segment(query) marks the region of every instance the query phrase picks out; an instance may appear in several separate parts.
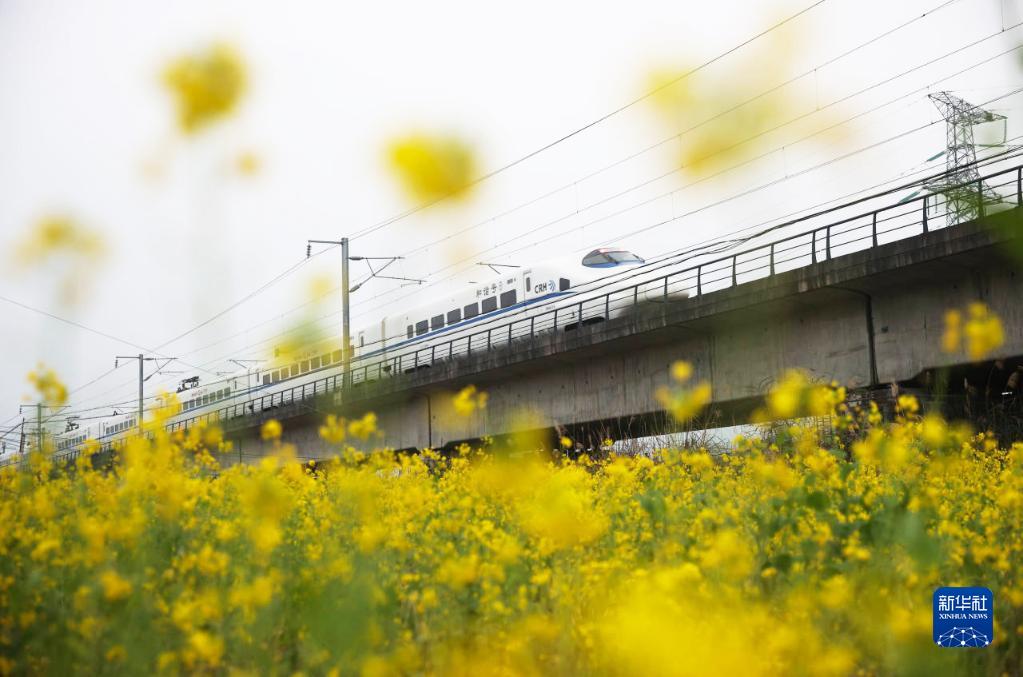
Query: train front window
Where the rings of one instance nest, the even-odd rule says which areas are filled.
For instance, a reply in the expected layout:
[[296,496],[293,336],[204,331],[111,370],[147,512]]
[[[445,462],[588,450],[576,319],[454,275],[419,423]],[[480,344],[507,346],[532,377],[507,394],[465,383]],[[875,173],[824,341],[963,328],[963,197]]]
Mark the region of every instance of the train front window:
[[582,261],[582,265],[588,267],[610,267],[622,264],[640,264],[645,262],[642,258],[626,250],[617,250],[602,248],[593,251],[586,255]]

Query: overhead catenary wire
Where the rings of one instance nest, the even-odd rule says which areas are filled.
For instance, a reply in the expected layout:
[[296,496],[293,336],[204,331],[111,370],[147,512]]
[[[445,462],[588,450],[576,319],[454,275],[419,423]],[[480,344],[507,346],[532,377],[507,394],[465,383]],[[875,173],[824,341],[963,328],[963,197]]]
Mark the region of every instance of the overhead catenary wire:
[[[721,115],[727,114],[757,99],[781,88],[797,80],[817,71],[846,57],[853,53],[903,29],[908,26],[961,0],[947,0],[938,5],[891,28],[886,30],[851,48],[817,65],[813,68],[780,84],[770,88],[751,98],[739,103],[711,118],[702,121],[696,125],[650,147],[639,152],[641,153],[674,139],[700,126]],[[772,27],[749,39],[704,62],[700,65],[658,88],[647,93],[631,102],[617,111],[601,118],[601,120],[628,108],[693,74],[760,37],[798,16],[820,3],[818,2],[776,24]],[[246,301],[289,274],[305,261],[304,260],[287,269],[267,283],[245,297],[227,307],[210,318],[173,338],[159,347],[165,347],[209,324],[242,304]],[[438,243],[436,242],[408,251],[402,256],[406,256]],[[481,178],[480,181],[497,174],[504,169],[498,169]],[[400,218],[404,218],[404,214],[380,223],[391,223]],[[361,231],[351,238],[352,240],[363,235],[367,232]],[[674,172],[669,172],[651,181],[655,181]],[[549,195],[565,188],[564,187],[544,194]],[[496,217],[492,217],[483,223],[489,222],[495,218],[500,218],[500,214]],[[442,241],[455,236],[454,234],[441,239]],[[519,159],[516,163],[523,161],[530,156]],[[382,224],[376,224],[371,228],[376,229]],[[522,207],[515,207],[510,212]],[[588,175],[591,176],[603,170]],[[613,196],[607,199],[613,199],[617,196]],[[384,293],[393,293],[393,290]],[[578,183],[579,178],[573,183]],[[355,305],[362,305],[363,302]],[[432,275],[439,271],[435,271]]]
[[[208,319],[202,323],[183,333],[173,338],[169,341],[161,345],[161,347],[168,345],[193,332],[210,323],[227,312],[237,307],[253,296],[274,283],[278,279],[286,275],[291,271],[289,269],[273,280],[254,292],[228,307],[216,315]],[[908,24],[918,20],[929,13],[930,13],[954,3],[957,0],[949,0],[949,2],[945,2],[933,9],[917,17],[894,28],[889,30],[882,34],[873,38],[865,43],[861,43],[861,46],[864,46],[879,39],[884,36],[889,34]],[[848,51],[842,55],[833,58],[831,61],[833,61],[843,56],[848,53]],[[358,305],[377,298],[379,297],[373,297],[373,299],[368,299]],[[637,102],[643,99],[639,99],[635,102]],[[816,67],[819,68],[820,66]]]
[[[841,103],[872,89],[891,82],[910,73],[959,53],[967,49],[1001,34],[1001,31],[987,36],[951,51],[940,56],[929,60],[915,66],[897,75],[892,76],[872,85],[863,88],[829,103],[815,110],[786,122],[771,129],[765,130],[753,138],[775,131],[780,127],[800,119],[836,104]],[[881,34],[872,38],[865,42],[860,44],[860,46],[847,51],[824,62],[825,64],[832,63],[854,51],[859,48],[876,41],[885,35],[889,35],[908,24],[951,4],[957,0],[951,0],[929,11],[910,21],[888,30]],[[488,252],[512,241],[518,239],[555,223],[563,219],[556,219],[553,221],[544,223],[543,225],[525,233],[517,236],[498,245],[494,245],[452,264],[450,264],[439,270],[429,273],[428,276],[431,276],[450,268],[460,263],[463,263],[471,259],[475,259],[479,254]],[[979,66],[989,62],[994,59],[1004,55],[1019,48],[1015,47],[985,59],[966,68],[933,82],[926,87],[914,91],[913,93],[926,90],[929,87],[935,86],[939,82],[954,77]],[[838,124],[843,124],[885,107],[905,98],[910,95],[904,95],[889,102],[862,112],[857,115]],[[418,251],[422,250],[458,234],[463,233],[469,229],[463,229],[455,234],[449,235],[426,245],[415,248],[404,253],[403,256],[407,256]],[[572,216],[594,205],[604,204],[609,200],[620,196],[629,191],[627,190],[618,193],[608,198],[604,198],[575,211],[563,218]],[[356,302],[356,306],[362,305],[376,300],[390,294],[394,293],[398,289],[392,289],[364,300]],[[730,167],[722,171],[731,171],[736,168],[740,167],[762,158],[777,150],[777,149],[751,159],[746,162],[736,166]],[[674,169],[672,171],[661,175],[650,180],[644,182],[634,187],[641,187],[651,182],[674,173]],[[441,282],[447,281],[455,276],[448,276],[441,280],[429,283],[427,287],[433,286]],[[497,215],[475,225],[481,225],[500,217],[502,215]],[[837,124],[831,127],[816,131],[812,136],[821,133],[837,126]],[[762,93],[756,97],[746,100],[742,103],[737,105],[743,105],[765,94]],[[702,180],[713,178],[723,172],[719,172],[713,176],[705,177]],[[1011,30],[1022,24],[1017,24],[1004,30]],[[308,305],[314,301],[312,301],[299,305],[299,308]],[[661,143],[678,137],[678,135],[674,135]],[[508,213],[520,207],[514,207],[503,213]],[[719,114],[723,114],[735,109],[734,107]],[[698,126],[706,123],[709,119],[697,124]],[[399,298],[406,298],[411,295],[408,294]],[[748,139],[739,143],[744,143],[752,139]],[[803,139],[797,140],[795,143],[802,141],[807,137]],[[689,186],[685,186],[675,191],[683,189]],[[282,318],[285,313],[277,316]],[[330,291],[332,292],[336,291],[336,287]],[[656,200],[665,195],[660,195]],[[815,68],[821,68],[820,64]],[[552,193],[546,193],[543,195],[548,195]],[[247,332],[251,328],[244,330]],[[577,182],[582,179],[576,179]],[[529,202],[522,204],[531,204]],[[264,321],[259,324],[265,324]],[[790,142],[789,146],[793,145]],[[645,152],[640,150],[640,153]],[[590,222],[587,225],[594,223]],[[515,251],[522,251],[520,249]],[[730,148],[724,150],[730,150]],[[598,172],[603,170],[597,170]]]

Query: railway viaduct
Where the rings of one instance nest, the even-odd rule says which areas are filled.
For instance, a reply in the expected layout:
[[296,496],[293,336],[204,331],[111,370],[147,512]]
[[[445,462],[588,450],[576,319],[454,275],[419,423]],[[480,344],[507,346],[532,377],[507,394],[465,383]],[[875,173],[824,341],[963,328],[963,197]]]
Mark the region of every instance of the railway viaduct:
[[[965,358],[941,352],[945,310],[984,300],[1003,320],[1006,340],[999,353],[1011,360],[1023,355],[1023,261],[1010,253],[1018,243],[1022,210],[1018,209],[846,254],[662,306],[658,312],[632,315],[575,329],[526,336],[488,350],[434,362],[433,366],[356,385],[351,391],[295,400],[269,410],[224,422],[225,432],[234,442],[238,461],[256,458],[267,452],[258,429],[270,417],[282,421],[285,440],[295,444],[304,458],[328,457],[334,451],[318,437],[318,428],[328,412],[352,418],[372,410],[378,417],[379,438],[375,444],[397,449],[434,448],[510,433],[525,427],[551,434],[633,436],[663,432],[668,422],[654,396],[655,389],[670,382],[670,364],[682,358],[694,364],[694,378],[711,382],[717,426],[744,422],[773,380],[789,368],[801,368],[822,382],[836,381],[857,392],[883,388],[892,383],[907,383],[936,368],[961,365]],[[462,418],[452,411],[452,394],[470,383],[490,395],[487,407]]]

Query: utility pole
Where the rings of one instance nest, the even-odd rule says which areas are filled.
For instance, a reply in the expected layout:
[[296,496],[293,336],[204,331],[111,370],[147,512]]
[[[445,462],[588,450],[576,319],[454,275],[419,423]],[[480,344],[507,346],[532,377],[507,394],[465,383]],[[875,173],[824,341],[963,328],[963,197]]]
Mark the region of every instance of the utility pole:
[[[157,362],[162,361],[168,363],[177,358],[164,358],[146,357],[142,353],[131,356],[115,356],[115,368],[119,367],[119,360],[138,360],[138,429],[140,436],[143,431],[144,397],[144,382],[149,378],[144,376],[144,362],[149,361]],[[154,374],[160,371],[159,366]]]
[[[31,407],[35,409],[36,418],[35,443],[37,450],[41,452],[43,450],[44,434],[42,415],[42,409],[45,407],[52,409],[62,409],[66,405],[48,405],[40,401],[34,404],[19,405],[19,414],[22,414],[25,408]],[[26,443],[31,438],[25,439],[31,433],[26,433],[26,421],[23,417],[22,423],[21,448],[23,453]]]
[[[341,348],[342,352],[343,388],[351,387],[351,356],[350,323],[350,295],[359,289],[365,281],[373,277],[399,280],[421,284],[424,280],[382,275],[378,274],[396,261],[404,257],[366,257],[350,255],[348,237],[339,240],[307,240],[307,258],[312,257],[312,244],[323,244],[341,247],[342,258],[341,279],[342,322]],[[370,276],[362,283],[357,284],[350,288],[349,279],[349,261],[366,261],[370,269]],[[389,261],[378,270],[374,270],[372,260],[384,260]]]
[[350,314],[349,263],[349,241],[347,237],[340,240],[342,253],[342,277],[341,281],[342,305],[342,349],[343,383],[344,387],[350,387],[351,363]]

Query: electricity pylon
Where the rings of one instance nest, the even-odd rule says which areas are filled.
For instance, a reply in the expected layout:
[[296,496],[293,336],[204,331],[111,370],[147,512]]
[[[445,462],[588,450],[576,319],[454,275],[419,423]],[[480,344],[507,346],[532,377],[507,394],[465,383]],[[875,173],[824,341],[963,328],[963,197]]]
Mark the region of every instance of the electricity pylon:
[[927,188],[936,194],[943,194],[946,198],[948,226],[972,220],[983,215],[984,205],[998,202],[1000,198],[995,191],[981,181],[978,171],[973,127],[977,124],[1006,119],[1000,115],[974,105],[948,92],[944,91],[928,95],[947,123],[946,170],[942,178],[928,183]]

